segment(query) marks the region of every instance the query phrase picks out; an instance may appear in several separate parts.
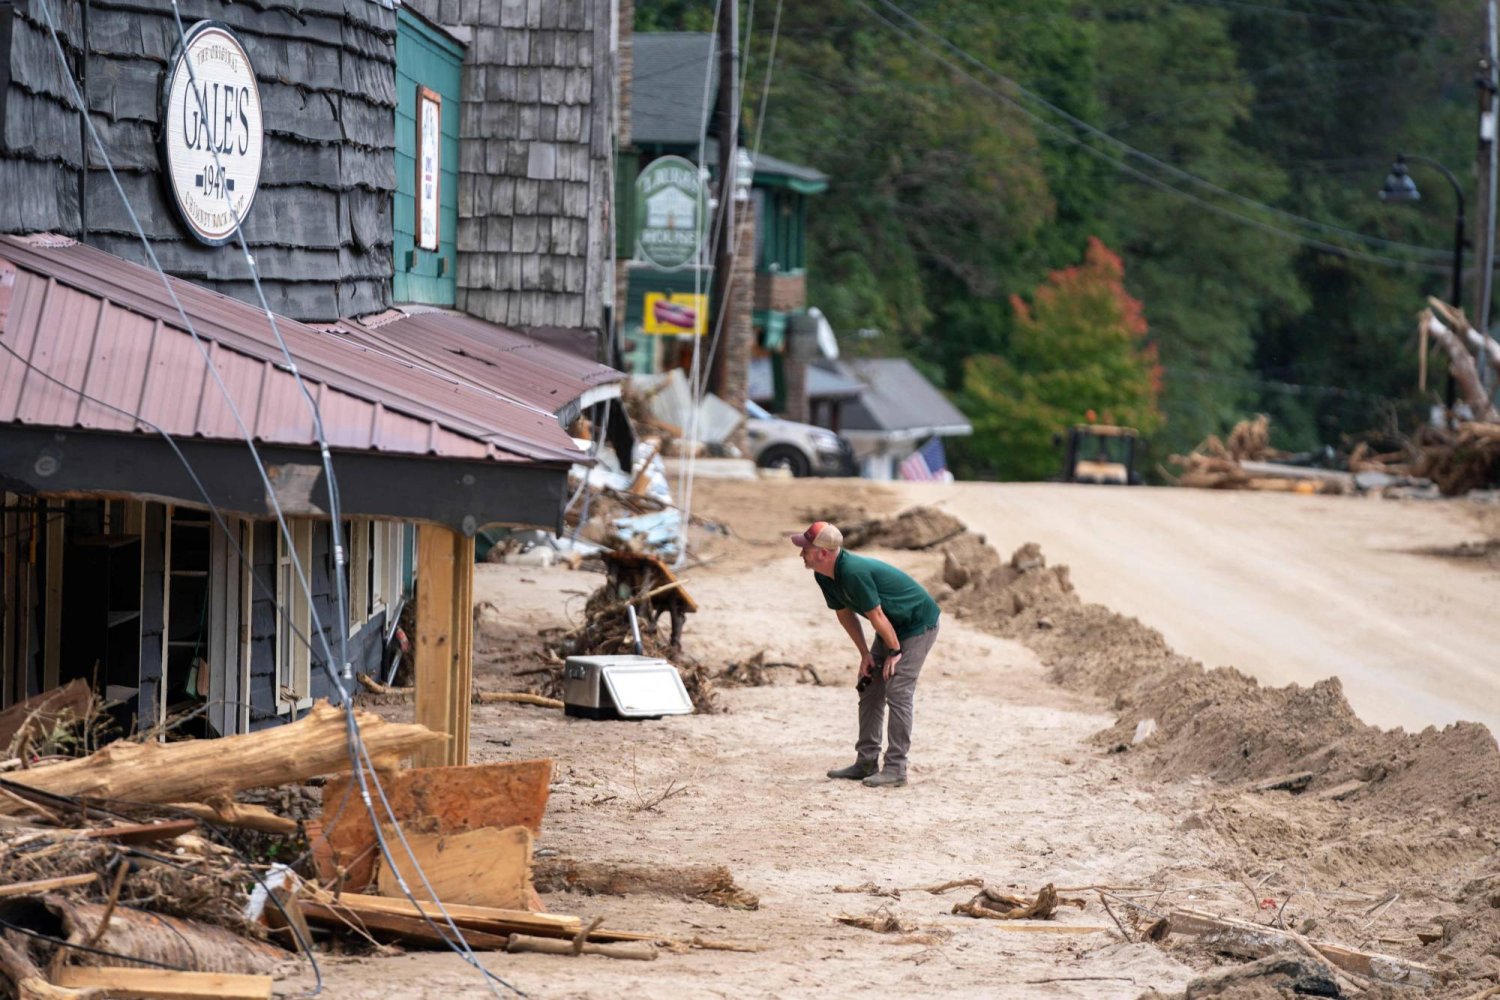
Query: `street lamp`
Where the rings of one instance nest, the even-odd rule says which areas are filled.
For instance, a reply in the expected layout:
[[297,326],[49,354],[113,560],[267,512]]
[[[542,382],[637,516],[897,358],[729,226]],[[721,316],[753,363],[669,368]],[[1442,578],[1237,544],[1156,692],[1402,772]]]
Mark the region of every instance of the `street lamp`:
[[[1423,156],[1402,154],[1397,157],[1379,193],[1380,200],[1398,202],[1415,202],[1421,199],[1420,193],[1405,164],[1408,159],[1434,168],[1446,178],[1453,189],[1456,201],[1455,229],[1450,304],[1457,309],[1462,309],[1462,274],[1465,233],[1465,202],[1462,187],[1454,174],[1436,160]],[[1455,394],[1453,377],[1450,369],[1447,384],[1447,405],[1452,409]]]
[[1462,187],[1452,172],[1435,160],[1422,156],[1402,154],[1397,157],[1379,193],[1380,200],[1398,202],[1413,202],[1421,200],[1421,195],[1406,166],[1407,160],[1428,165],[1442,173],[1452,186],[1456,201],[1455,230],[1450,305],[1462,309],[1462,263],[1465,234],[1465,202]]

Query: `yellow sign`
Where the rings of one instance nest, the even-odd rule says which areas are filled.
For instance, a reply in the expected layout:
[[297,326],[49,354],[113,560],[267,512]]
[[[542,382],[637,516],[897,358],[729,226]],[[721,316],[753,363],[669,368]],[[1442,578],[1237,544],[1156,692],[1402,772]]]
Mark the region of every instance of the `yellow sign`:
[[658,292],[650,292],[645,294],[643,308],[643,332],[647,334],[666,335],[700,335],[707,331],[708,295],[684,293],[665,294]]

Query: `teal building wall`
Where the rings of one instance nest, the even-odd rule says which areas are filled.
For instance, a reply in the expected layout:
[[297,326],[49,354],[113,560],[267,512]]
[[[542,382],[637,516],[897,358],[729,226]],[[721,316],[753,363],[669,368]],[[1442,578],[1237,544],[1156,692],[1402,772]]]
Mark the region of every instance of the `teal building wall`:
[[[456,249],[461,81],[464,47],[443,31],[403,7],[398,9],[396,48],[396,189],[393,202],[394,252],[393,302],[454,306],[456,302]],[[441,135],[439,251],[435,252],[416,248],[417,126],[417,88],[424,87],[441,95]]]

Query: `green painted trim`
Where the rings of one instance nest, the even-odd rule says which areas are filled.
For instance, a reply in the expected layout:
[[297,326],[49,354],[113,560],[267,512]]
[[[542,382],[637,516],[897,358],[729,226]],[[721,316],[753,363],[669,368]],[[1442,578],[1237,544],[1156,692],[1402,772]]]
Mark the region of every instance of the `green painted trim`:
[[826,191],[829,185],[827,181],[816,181],[757,170],[755,177],[754,186],[772,189],[783,189],[806,195],[818,194]]
[[405,28],[420,35],[426,40],[445,50],[448,55],[455,59],[461,64],[468,48],[449,34],[413,12],[404,5],[397,8],[398,22],[398,29]]

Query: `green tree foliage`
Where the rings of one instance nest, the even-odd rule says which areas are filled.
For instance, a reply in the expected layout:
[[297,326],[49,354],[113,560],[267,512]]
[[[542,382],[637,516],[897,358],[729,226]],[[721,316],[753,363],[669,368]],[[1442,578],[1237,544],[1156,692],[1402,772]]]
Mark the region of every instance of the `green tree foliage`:
[[[1385,205],[1374,196],[1394,155],[1402,150],[1443,160],[1473,192],[1473,69],[1480,8],[1467,0],[1009,0],[890,0],[946,41],[935,40],[881,0],[786,3],[764,122],[756,120],[773,2],[761,0],[742,35],[751,58],[745,110],[749,135],[763,125],[765,151],[820,168],[833,182],[809,208],[809,301],[823,309],[849,349],[905,354],[970,407],[978,433],[949,451],[958,474],[1036,475],[1051,470],[1051,456],[1005,459],[1016,436],[1039,441],[1040,420],[1056,418],[1045,439],[1091,406],[1037,394],[1033,334],[1007,300],[1077,263],[1090,235],[1117,249],[1124,262],[1124,288],[1142,304],[1163,379],[1152,454],[1181,450],[1256,410],[1274,414],[1275,444],[1294,449],[1349,441],[1397,415],[1408,424],[1425,404],[1415,391],[1414,315],[1425,294],[1447,295],[1453,200],[1441,176],[1414,165],[1424,198],[1419,205]],[[708,30],[713,0],[638,0],[637,25],[644,30]],[[1009,405],[1023,431],[996,424],[1004,389],[975,387],[990,378],[1033,395]],[[1103,363],[1085,354],[1057,364],[1056,386],[1075,388],[1061,373]],[[1098,127],[1108,138],[1078,126],[1066,114]]]
[[1058,455],[1051,439],[1060,429],[1096,416],[1101,422],[1124,424],[1149,435],[1160,428],[1163,416],[1157,405],[1161,387],[1155,347],[1144,342],[1148,330],[1141,303],[1125,291],[1122,260],[1096,238],[1090,238],[1083,264],[1053,272],[1036,291],[1030,304],[1016,295],[1011,300],[1015,322],[1008,355],[980,355],[967,360],[961,401],[976,427],[970,454],[1005,478],[1036,479],[1057,472]]

